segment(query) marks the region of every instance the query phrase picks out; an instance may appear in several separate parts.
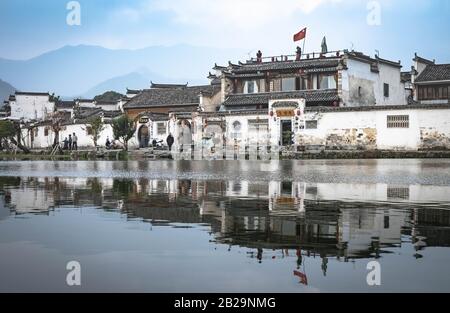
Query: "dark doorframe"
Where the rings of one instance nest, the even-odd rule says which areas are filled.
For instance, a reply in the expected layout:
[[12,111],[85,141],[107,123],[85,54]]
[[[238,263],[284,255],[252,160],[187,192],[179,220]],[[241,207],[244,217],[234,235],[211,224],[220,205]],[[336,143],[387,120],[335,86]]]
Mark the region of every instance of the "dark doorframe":
[[292,144],[292,121],[290,120],[281,120],[281,142],[282,146],[288,146]]
[[149,146],[150,136],[149,130],[148,126],[144,125],[142,125],[139,130],[138,135],[139,144],[140,148],[146,148]]

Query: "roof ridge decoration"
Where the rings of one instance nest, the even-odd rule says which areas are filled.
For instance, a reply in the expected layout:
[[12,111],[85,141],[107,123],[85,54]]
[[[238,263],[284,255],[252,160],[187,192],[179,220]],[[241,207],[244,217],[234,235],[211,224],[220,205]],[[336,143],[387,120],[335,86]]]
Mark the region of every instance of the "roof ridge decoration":
[[415,58],[414,56],[413,61],[418,61],[425,64],[430,65],[435,65],[435,61],[434,59],[432,60],[427,59],[419,56],[417,55],[419,54],[415,53]]

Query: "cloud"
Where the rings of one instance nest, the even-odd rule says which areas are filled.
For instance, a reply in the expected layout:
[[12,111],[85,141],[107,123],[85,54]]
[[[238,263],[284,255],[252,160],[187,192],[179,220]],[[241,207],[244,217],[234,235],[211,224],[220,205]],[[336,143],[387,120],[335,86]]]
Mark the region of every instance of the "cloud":
[[341,0],[250,0],[175,0],[168,1],[163,0],[147,1],[147,8],[151,10],[167,11],[173,13],[173,21],[177,23],[184,24],[211,27],[215,28],[224,26],[241,28],[244,26],[249,29],[255,29],[268,24],[274,21],[289,18],[298,13],[308,14],[314,11],[318,7],[323,4],[340,2]]

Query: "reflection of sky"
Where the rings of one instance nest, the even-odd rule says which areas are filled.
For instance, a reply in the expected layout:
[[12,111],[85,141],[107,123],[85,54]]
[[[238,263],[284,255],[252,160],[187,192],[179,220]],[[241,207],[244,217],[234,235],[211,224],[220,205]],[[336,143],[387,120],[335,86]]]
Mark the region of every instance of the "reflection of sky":
[[82,291],[128,291],[187,292],[239,291],[254,292],[354,291],[448,291],[450,287],[445,274],[449,258],[449,249],[430,248],[420,252],[425,258],[417,260],[411,256],[414,250],[410,243],[404,243],[401,249],[395,249],[395,254],[385,254],[380,260],[382,268],[382,288],[371,289],[365,284],[366,260],[360,260],[344,263],[330,259],[326,278],[322,273],[320,256],[303,257],[304,266],[300,269],[307,274],[310,286],[304,288],[292,274],[296,266],[295,250],[290,250],[290,255],[283,257],[281,251],[265,250],[262,263],[248,257],[248,248],[233,247],[228,252],[228,246],[210,243],[211,236],[205,231],[162,227],[150,228],[149,224],[127,221],[116,213],[100,213],[96,209],[60,209],[48,217],[42,216],[2,221],[0,225],[0,250],[2,254],[0,261],[1,284],[0,290],[33,290],[77,291],[64,286],[66,272],[63,268],[68,261],[77,260],[82,264]]
[[[129,170],[152,176],[157,168],[168,176],[182,172],[188,177],[198,173],[207,176],[225,162],[103,162],[37,162],[11,163],[11,168],[22,174],[33,169],[38,177],[15,179],[0,177],[0,252],[0,290],[71,291],[65,287],[65,264],[73,259],[82,262],[83,291],[187,291],[300,292],[335,291],[450,291],[450,286],[445,274],[450,257],[449,219],[450,187],[441,185],[387,184],[398,161],[386,160],[382,162],[368,161],[343,161],[311,162],[310,172],[331,175],[345,183],[273,181],[236,181],[235,172],[248,172],[241,175],[259,175],[257,162],[231,162],[232,171],[227,166],[219,167],[230,180],[154,179],[87,179],[89,169],[93,169],[90,175],[106,170],[121,177]],[[438,171],[444,172],[439,180],[445,178],[445,168],[450,164],[446,160],[418,161],[404,161],[410,166],[396,171],[406,171],[413,181],[424,179]],[[382,267],[382,288],[372,289],[366,285],[366,263],[378,253]],[[369,180],[380,180],[382,183],[352,184],[353,172],[344,173],[344,164],[349,168],[364,170]],[[306,288],[292,272],[297,269],[297,248],[302,250],[301,272],[306,273],[310,284]],[[66,173],[69,169],[81,175],[77,178],[44,178],[43,173]],[[301,171],[306,163],[282,162],[282,170]],[[420,238],[426,245],[418,251],[414,245]],[[329,260],[325,277],[322,266],[325,255]],[[262,172],[274,167],[274,163],[263,163]],[[261,264],[258,259],[258,247],[263,247]],[[0,163],[0,174],[6,171],[5,163]]]

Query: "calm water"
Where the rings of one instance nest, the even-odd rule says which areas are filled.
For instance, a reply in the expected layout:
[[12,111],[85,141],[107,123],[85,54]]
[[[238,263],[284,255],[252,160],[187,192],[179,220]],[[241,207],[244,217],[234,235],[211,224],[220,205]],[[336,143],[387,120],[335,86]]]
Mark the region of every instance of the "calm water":
[[[369,160],[365,161],[278,161],[272,162],[228,161],[59,162],[0,162],[0,292],[24,291],[101,292],[105,291],[182,292],[390,292],[419,291],[450,292],[450,160]],[[66,263],[74,260],[81,263],[82,287],[68,287],[66,283]],[[368,262],[375,260],[381,264],[381,287],[369,287],[366,281]]]

